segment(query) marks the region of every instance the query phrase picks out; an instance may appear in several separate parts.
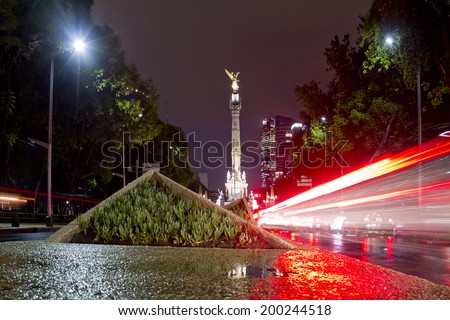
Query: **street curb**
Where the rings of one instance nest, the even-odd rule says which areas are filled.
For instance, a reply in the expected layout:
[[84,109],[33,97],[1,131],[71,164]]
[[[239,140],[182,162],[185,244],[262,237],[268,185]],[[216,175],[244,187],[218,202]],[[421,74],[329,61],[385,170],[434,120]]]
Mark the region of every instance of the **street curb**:
[[21,233],[29,233],[48,232],[54,232],[58,231],[61,227],[12,227],[8,228],[0,228],[0,235],[16,234]]

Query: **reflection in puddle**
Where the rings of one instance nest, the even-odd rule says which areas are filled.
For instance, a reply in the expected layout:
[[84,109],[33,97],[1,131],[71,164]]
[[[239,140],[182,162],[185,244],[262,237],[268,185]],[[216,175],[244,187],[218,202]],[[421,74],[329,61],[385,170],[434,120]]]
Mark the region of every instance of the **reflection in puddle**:
[[332,241],[333,247],[332,245],[333,252],[339,252],[341,251],[343,246],[342,235],[338,234],[340,235],[333,235],[333,239]]
[[291,242],[292,241],[296,241],[297,239],[296,238],[296,234],[293,232],[291,232],[290,237]]
[[387,237],[386,240],[386,246],[387,244],[386,252],[388,261],[391,261],[393,259],[394,251],[393,247],[394,239],[391,237]]
[[317,244],[317,239],[316,235],[311,233],[309,236],[309,240],[308,238],[309,242],[308,240],[309,245],[314,246],[318,245]]
[[278,277],[283,276],[283,274],[280,270],[272,268],[260,267],[240,265],[236,265],[232,270],[229,270],[227,274],[229,278],[243,278],[248,277],[257,278]]
[[247,267],[245,266],[238,265],[233,269],[229,271],[228,272],[228,277],[231,278],[239,278],[246,277],[247,275]]

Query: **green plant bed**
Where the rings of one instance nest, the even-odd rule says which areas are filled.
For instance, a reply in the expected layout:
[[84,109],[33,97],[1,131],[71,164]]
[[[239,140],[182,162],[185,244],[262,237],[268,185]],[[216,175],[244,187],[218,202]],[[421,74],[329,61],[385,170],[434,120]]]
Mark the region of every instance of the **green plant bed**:
[[182,199],[174,195],[154,179],[142,181],[133,188],[122,194],[113,198],[105,205],[96,207],[91,216],[79,216],[77,220],[82,230],[70,242],[120,244],[188,246],[215,247],[269,248],[269,244],[254,231],[245,224],[238,224],[228,215],[220,214],[215,207],[205,208],[199,201]]
[[154,171],[149,171],[91,209],[67,225],[51,235],[46,241],[54,243],[67,243],[71,242],[86,243],[186,246],[248,248],[297,249],[304,246],[283,239],[259,227],[255,223],[242,218],[235,214],[229,209],[218,206],[214,203],[198,194],[180,185],[174,181]]

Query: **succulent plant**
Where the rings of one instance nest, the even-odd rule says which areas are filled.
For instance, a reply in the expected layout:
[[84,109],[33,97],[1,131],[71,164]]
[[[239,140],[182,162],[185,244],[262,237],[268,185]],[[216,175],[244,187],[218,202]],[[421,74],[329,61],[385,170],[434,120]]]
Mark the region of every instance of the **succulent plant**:
[[198,246],[222,240],[236,240],[242,243],[250,243],[252,239],[241,226],[234,223],[229,215],[221,215],[215,208],[203,208],[199,202],[177,198],[163,187],[158,186],[157,181],[151,180],[139,183],[134,189],[114,198],[106,205],[95,209],[91,219],[78,219],[82,229],[87,230],[90,226],[95,233],[95,240],[109,243],[114,237],[120,241],[146,245],[159,244],[166,244]]

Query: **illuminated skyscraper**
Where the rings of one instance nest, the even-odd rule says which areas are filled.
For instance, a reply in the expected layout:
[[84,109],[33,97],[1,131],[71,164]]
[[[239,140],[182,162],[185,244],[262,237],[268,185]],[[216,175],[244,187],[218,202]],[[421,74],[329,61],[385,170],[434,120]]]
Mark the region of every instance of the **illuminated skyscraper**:
[[276,163],[276,151],[275,128],[275,120],[272,118],[267,118],[263,120],[263,124],[261,132],[261,188],[267,190],[273,185],[275,179]]
[[292,134],[291,129],[293,125],[297,120],[285,116],[275,115],[275,129],[276,151],[276,163],[275,178],[280,178],[284,176],[287,171],[287,165],[290,160],[292,149]]

